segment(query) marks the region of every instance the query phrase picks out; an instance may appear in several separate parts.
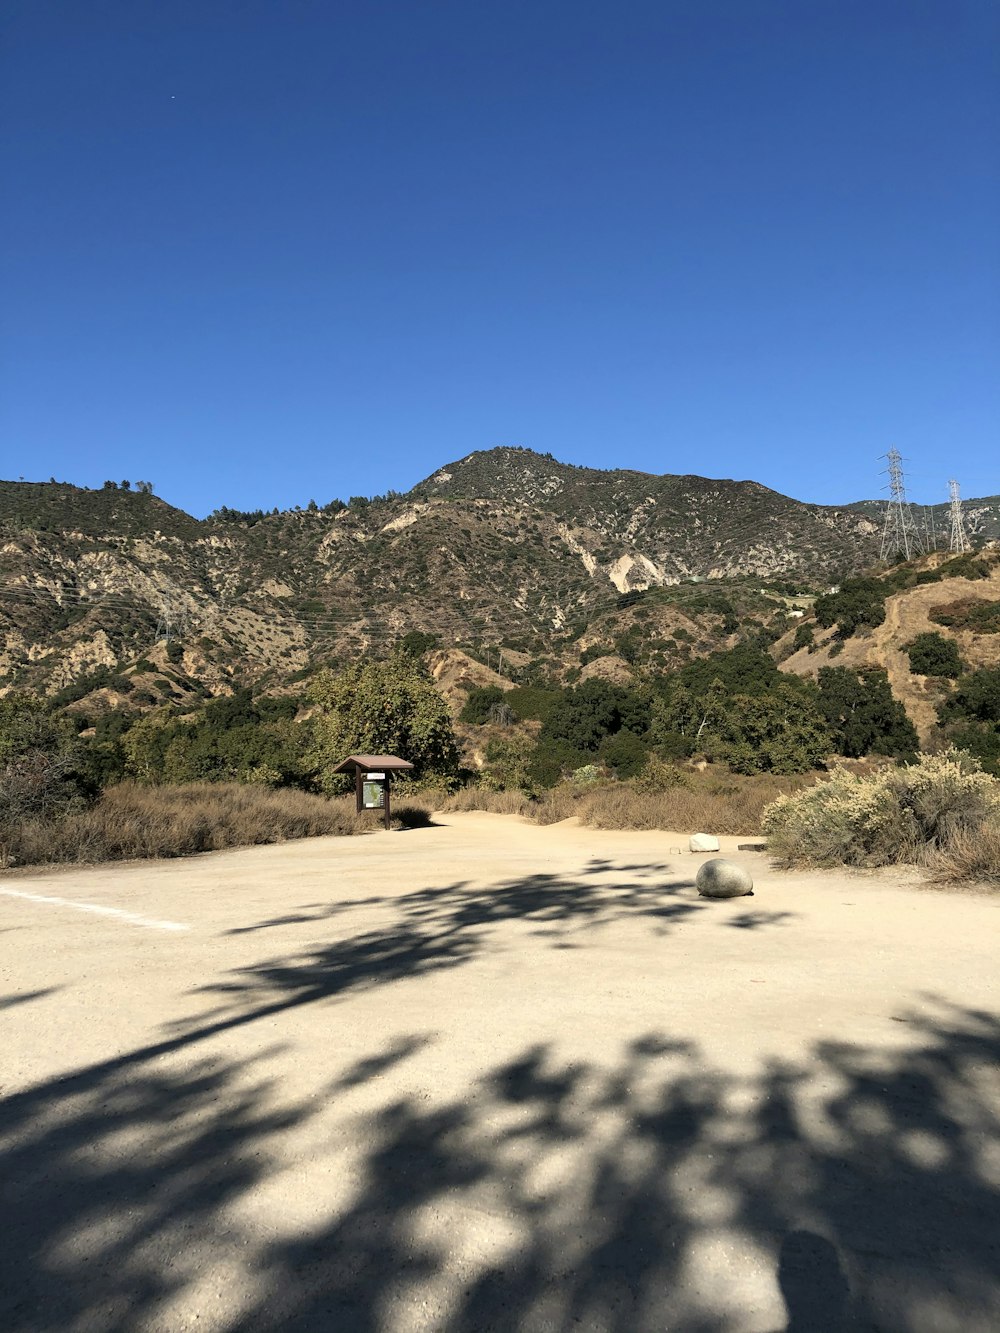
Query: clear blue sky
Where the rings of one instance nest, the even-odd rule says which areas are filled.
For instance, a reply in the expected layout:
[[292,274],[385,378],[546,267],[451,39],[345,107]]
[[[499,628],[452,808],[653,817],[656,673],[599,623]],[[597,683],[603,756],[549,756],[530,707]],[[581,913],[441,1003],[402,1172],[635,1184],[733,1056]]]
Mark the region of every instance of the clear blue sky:
[[444,462],[497,444],[522,444],[575,463],[756,479],[797,497],[833,503],[879,494],[878,456],[895,443],[907,457],[914,499],[943,500],[952,474],[970,495],[1000,492],[1000,12],[996,0],[338,0],[6,0],[0,15],[2,112],[2,474],[99,485],[105,478],[151,478],[162,497],[200,515],[221,503],[250,509],[406,488]]

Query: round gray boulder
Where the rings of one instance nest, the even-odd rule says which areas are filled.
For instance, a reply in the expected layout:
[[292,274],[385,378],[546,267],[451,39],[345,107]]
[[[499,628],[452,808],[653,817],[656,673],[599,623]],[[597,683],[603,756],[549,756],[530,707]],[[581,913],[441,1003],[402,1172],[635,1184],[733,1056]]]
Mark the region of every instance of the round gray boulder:
[[746,869],[734,862],[723,858],[714,858],[700,865],[696,878],[696,889],[701,896],[720,899],[749,895],[753,894],[753,879]]

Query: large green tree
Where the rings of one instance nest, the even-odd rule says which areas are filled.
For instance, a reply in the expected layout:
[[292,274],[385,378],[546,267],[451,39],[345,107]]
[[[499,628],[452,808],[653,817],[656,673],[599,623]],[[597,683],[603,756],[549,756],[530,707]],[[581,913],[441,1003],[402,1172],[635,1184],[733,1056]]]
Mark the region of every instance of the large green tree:
[[845,580],[836,592],[825,594],[817,598],[814,609],[818,623],[827,629],[836,624],[842,638],[850,637],[862,625],[874,627],[883,623],[886,617],[885,604],[887,588],[881,581],[867,576]]
[[818,674],[818,706],[832,733],[837,752],[848,757],[859,757],[872,752],[902,758],[913,758],[919,747],[917,734],[901,703],[893,694],[885,671],[878,667],[856,671],[841,667],[822,667]]
[[831,750],[831,735],[817,709],[813,698],[792,682],[780,682],[768,694],[731,696],[703,738],[703,747],[711,758],[725,760],[734,772],[745,774],[768,772],[787,774],[805,772],[818,766]]
[[332,771],[335,765],[352,753],[394,754],[414,764],[414,777],[452,777],[458,768],[458,749],[447,704],[420,661],[405,651],[397,651],[384,658],[363,658],[338,674],[326,669],[315,676],[309,693],[322,712],[314,721],[314,757],[321,787],[327,791],[341,790],[343,785]]
[[808,771],[817,766],[832,748],[830,732],[816,706],[816,688],[796,677],[784,677],[775,672],[769,689],[750,692],[730,692],[719,677],[698,693],[675,678],[668,690],[655,701],[651,732],[654,743],[666,758],[700,750],[711,758],[726,761],[735,772],[749,774],[767,771],[786,774]]

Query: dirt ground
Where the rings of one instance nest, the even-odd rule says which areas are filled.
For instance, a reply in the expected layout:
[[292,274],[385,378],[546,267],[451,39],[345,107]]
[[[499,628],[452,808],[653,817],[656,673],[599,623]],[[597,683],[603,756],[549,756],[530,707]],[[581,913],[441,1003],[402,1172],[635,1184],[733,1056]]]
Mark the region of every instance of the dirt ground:
[[734,854],[755,874],[756,896],[719,903],[698,899],[686,836],[532,826],[510,816],[444,815],[433,828],[251,849],[179,861],[5,878],[0,887],[0,1328],[6,1333],[174,1330],[398,1333],[482,1330],[725,1333],[854,1329],[970,1333],[1000,1328],[1000,997],[996,961],[998,897],[950,894],[865,876],[777,874],[759,854]]

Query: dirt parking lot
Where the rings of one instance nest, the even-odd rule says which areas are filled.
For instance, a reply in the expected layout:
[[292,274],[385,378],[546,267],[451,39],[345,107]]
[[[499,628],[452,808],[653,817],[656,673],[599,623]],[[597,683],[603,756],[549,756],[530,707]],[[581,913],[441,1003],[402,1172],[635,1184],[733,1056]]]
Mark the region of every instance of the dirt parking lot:
[[1000,997],[996,961],[998,897],[944,893],[862,876],[776,874],[761,855],[737,854],[756,876],[755,897],[710,903],[696,897],[686,836],[533,826],[508,816],[448,815],[434,828],[244,850],[188,860],[4,878],[0,885],[0,1329],[4,1333],[163,1330],[401,1333],[487,1330],[724,1333],[854,1329],[970,1333],[1000,1328]]

